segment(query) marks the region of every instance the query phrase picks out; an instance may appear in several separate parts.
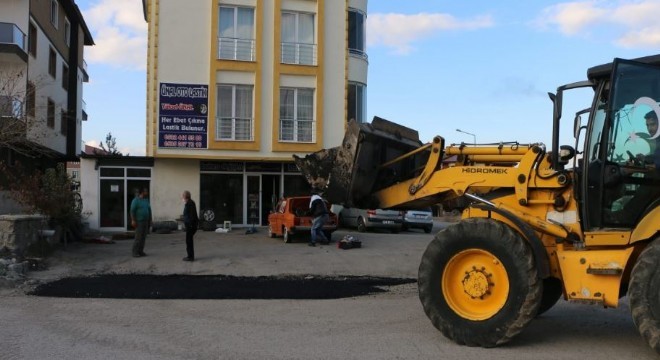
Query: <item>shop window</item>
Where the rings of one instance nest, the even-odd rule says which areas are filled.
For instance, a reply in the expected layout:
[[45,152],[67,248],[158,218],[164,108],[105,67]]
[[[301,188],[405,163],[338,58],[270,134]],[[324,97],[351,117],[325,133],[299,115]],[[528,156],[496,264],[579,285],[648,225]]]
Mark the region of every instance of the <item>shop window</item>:
[[216,223],[222,223],[225,221],[230,221],[235,224],[243,224],[243,205],[244,201],[243,194],[243,174],[201,174],[200,179],[200,208],[202,215],[206,210],[211,210],[215,217]]

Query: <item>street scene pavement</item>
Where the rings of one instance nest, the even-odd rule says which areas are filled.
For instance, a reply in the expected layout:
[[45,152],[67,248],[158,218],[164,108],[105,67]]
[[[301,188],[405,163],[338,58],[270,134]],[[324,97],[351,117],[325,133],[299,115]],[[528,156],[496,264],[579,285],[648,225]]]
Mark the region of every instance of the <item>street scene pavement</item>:
[[[383,287],[384,292],[337,299],[296,300],[292,299],[204,299],[200,300],[60,297],[26,295],[34,286],[0,290],[0,351],[0,359],[220,359],[656,359],[656,355],[640,337],[632,321],[626,298],[617,310],[560,301],[555,307],[535,320],[509,344],[491,350],[455,345],[434,328],[423,312],[414,281],[400,285]],[[281,238],[269,239],[266,228],[259,228],[257,234],[245,235],[245,229],[235,229],[229,233],[199,232],[196,237],[196,262],[180,261],[185,254],[184,233],[149,234],[143,259],[130,257],[132,240],[116,240],[114,244],[74,243],[47,259],[47,269],[28,273],[29,279],[38,284],[46,284],[60,279],[82,276],[124,274],[159,275],[228,275],[246,277],[272,276],[277,277],[297,276],[303,278],[352,276],[415,279],[420,258],[432,236],[419,231],[391,234],[387,232],[358,233],[350,229],[340,229],[332,236],[335,241],[347,234],[357,235],[362,242],[362,249],[339,250],[334,242],[326,246],[308,247],[304,238],[286,245]],[[434,233],[448,225],[445,221],[436,220]],[[195,293],[199,287],[182,290]]]

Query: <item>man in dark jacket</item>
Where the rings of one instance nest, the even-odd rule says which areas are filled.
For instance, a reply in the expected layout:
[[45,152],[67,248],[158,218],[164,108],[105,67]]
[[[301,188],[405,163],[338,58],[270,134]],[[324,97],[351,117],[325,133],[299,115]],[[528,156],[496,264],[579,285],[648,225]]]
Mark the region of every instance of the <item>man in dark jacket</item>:
[[311,240],[308,246],[315,246],[317,239],[325,244],[329,243],[329,239],[327,238],[322,230],[324,224],[328,221],[329,217],[328,211],[325,202],[322,198],[317,191],[314,191],[310,201],[310,211],[313,217],[314,217],[311,229]]
[[183,192],[182,197],[184,204],[183,218],[185,227],[186,235],[186,245],[187,257],[183,258],[183,261],[194,261],[194,249],[193,238],[198,228],[199,221],[196,208],[196,204],[194,202],[191,198],[191,193],[187,190]]

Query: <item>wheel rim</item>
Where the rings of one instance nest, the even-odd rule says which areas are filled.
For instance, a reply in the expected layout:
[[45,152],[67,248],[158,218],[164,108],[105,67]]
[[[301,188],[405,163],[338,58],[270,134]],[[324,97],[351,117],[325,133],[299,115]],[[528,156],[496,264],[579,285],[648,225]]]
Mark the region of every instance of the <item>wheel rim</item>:
[[450,259],[444,269],[441,285],[443,295],[449,307],[458,315],[466,319],[476,321],[489,319],[500,311],[504,306],[507,300],[509,291],[509,282],[506,270],[499,259],[490,252],[480,249],[467,249],[456,254]]
[[366,226],[365,222],[361,217],[358,221],[358,231],[360,232],[364,232],[366,230]]
[[289,239],[289,235],[288,231],[286,227],[284,227],[283,232],[283,239],[285,243],[288,243]]
[[274,234],[274,233],[272,229],[272,225],[269,225],[268,229],[268,233],[269,237],[275,237],[273,236]]

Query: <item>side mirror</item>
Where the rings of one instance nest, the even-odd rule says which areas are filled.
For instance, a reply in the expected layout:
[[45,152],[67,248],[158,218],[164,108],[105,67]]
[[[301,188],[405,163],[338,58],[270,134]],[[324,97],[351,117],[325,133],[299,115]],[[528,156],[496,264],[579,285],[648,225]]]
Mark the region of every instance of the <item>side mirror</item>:
[[567,164],[570,159],[571,159],[575,156],[576,152],[574,148],[570,146],[566,145],[562,145],[561,147],[560,145],[559,155],[559,159],[560,163],[565,164]]
[[581,116],[578,114],[576,114],[576,116],[574,120],[574,130],[573,128],[574,134],[574,138],[578,138],[581,125]]

